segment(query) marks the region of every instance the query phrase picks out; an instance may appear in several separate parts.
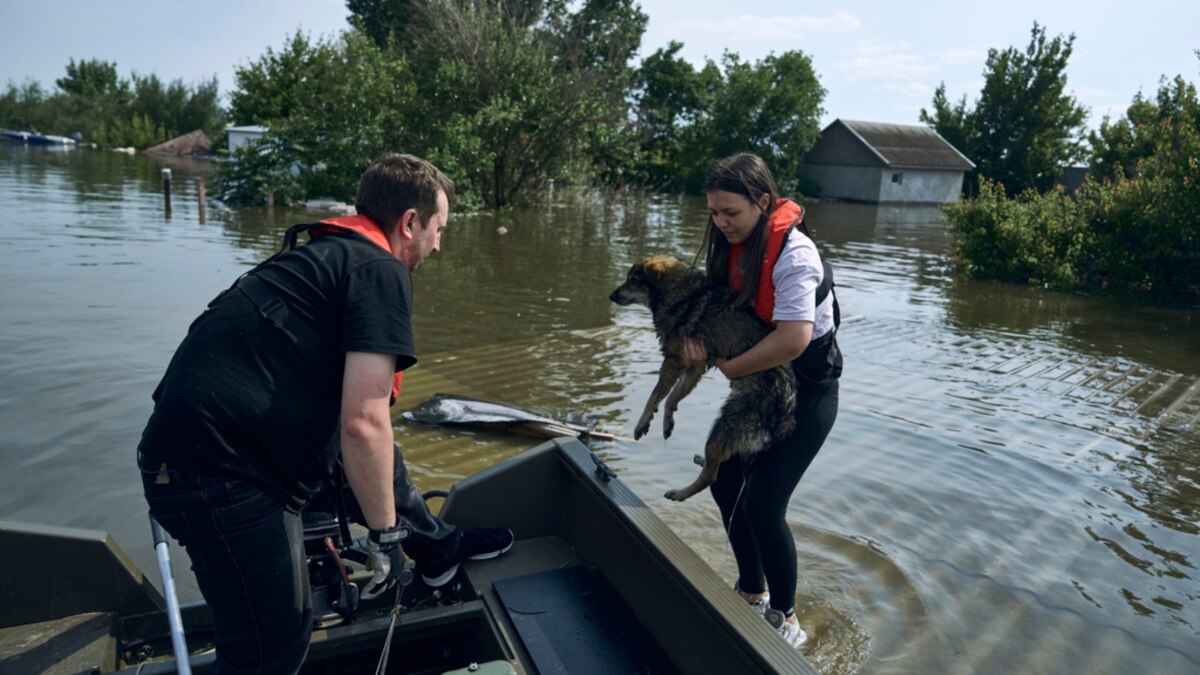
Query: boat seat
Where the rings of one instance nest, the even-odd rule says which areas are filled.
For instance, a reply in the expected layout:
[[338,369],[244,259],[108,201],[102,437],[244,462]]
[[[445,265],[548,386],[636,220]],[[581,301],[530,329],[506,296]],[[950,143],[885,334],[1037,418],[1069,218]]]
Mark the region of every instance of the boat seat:
[[516,630],[540,673],[560,672],[575,675],[602,675],[608,673],[654,673],[659,675],[677,672],[671,662],[600,572],[591,565],[576,565],[518,577],[496,580],[493,586]]
[[111,612],[90,612],[29,624],[0,628],[0,673],[70,673],[91,672],[95,667],[106,673],[116,668],[116,614]]

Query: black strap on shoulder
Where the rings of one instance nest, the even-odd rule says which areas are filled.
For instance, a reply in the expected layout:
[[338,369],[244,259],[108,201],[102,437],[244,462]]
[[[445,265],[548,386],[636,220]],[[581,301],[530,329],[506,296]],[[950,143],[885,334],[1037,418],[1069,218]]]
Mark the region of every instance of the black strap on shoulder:
[[294,344],[299,344],[299,339],[289,327],[289,312],[287,304],[256,275],[248,275],[239,279],[233,287],[245,294],[253,303],[261,316],[275,326]]
[[295,331],[290,328],[295,322],[289,320],[289,312],[286,303],[264,282],[254,273],[281,255],[295,249],[300,234],[320,225],[320,223],[306,223],[292,226],[285,232],[280,250],[238,277],[231,286],[220,294],[209,305],[210,309],[222,297],[231,291],[236,289],[248,297],[258,310],[260,315],[275,326],[294,344],[300,343]]
[[320,223],[308,223],[295,225],[289,228],[284,235],[281,249],[273,257],[291,250],[295,249],[299,235],[312,229],[320,225]]
[[[819,306],[830,294],[834,294],[833,309],[834,325],[835,329],[840,326],[840,307],[833,289],[835,284],[832,266],[822,256],[823,278],[816,291],[815,298],[815,305]],[[812,236],[809,231],[804,220],[804,212],[802,211],[789,227],[781,243],[780,254],[789,234],[792,228],[798,229],[812,240]]]

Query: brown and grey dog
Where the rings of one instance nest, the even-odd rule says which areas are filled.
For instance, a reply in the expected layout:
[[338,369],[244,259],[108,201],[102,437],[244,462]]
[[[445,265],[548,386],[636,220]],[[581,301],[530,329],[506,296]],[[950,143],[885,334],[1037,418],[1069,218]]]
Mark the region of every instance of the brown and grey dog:
[[[656,385],[635,428],[635,439],[646,434],[659,403],[665,398],[663,436],[670,437],[674,424],[674,413],[680,401],[691,392],[708,368],[715,366],[713,358],[730,358],[748,350],[772,330],[749,309],[733,307],[735,296],[728,288],[713,286],[700,271],[664,254],[642,259],[631,268],[624,283],[611,292],[610,299],[620,305],[640,304],[649,306],[664,359]],[[697,455],[694,460],[703,467],[697,479],[685,488],[667,491],[666,497],[680,502],[713,484],[720,465],[736,453],[748,458],[789,434],[794,429],[795,377],[791,368],[785,365],[731,380],[731,391],[709,433],[703,457]],[[684,360],[683,344],[686,337],[702,339],[708,349],[709,363],[692,365]]]

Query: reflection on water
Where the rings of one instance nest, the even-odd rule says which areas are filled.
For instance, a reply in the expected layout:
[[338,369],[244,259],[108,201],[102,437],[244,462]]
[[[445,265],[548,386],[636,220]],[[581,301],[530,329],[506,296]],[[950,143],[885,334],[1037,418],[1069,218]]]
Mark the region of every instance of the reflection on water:
[[[802,572],[796,607],[812,639],[805,652],[825,672],[1195,672],[1200,666],[1197,556],[1200,518],[1200,332],[1196,312],[958,279],[945,259],[949,241],[936,209],[816,203],[809,205],[809,226],[837,271],[847,363],[838,425],[788,507]],[[164,214],[159,162],[100,152],[40,152],[0,145],[0,204],[4,211],[0,346],[0,463],[0,514],[2,518],[109,530],[144,570],[155,569],[131,453],[150,408],[149,394],[190,320],[243,270],[272,253],[285,227],[322,216],[298,211],[209,207],[206,225],[197,223],[196,190],[204,165],[174,164],[173,210]],[[631,263],[646,254],[665,252],[690,260],[699,246],[704,201],[682,196],[612,200],[558,195],[554,204],[498,215],[454,216],[438,253],[416,275],[415,323],[422,360],[407,379],[401,408],[439,390],[514,403],[627,434],[654,382],[659,359],[646,310],[613,306],[606,298]],[[675,434],[664,442],[657,424],[644,444],[606,444],[596,449],[642,499],[731,583],[735,567],[714,505],[703,495],[678,505],[660,498],[665,489],[695,476],[689,457],[700,447],[727,387],[712,375],[680,407]],[[440,487],[529,446],[505,435],[400,426],[399,436],[421,487]],[[177,563],[185,595],[195,588]]]

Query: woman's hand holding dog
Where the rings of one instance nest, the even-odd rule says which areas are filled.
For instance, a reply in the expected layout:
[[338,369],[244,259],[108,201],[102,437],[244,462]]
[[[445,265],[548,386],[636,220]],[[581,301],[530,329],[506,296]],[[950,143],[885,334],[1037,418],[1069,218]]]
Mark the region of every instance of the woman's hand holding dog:
[[[684,338],[683,346],[684,358],[689,364],[700,365],[706,365],[710,362],[705,342],[701,339],[697,338]],[[728,378],[728,374],[725,372],[724,367],[727,362],[726,359],[717,357],[712,360],[716,367]]]
[[683,339],[683,351],[685,360],[690,364],[700,364],[707,363],[708,356],[705,342],[701,339],[688,337]]

